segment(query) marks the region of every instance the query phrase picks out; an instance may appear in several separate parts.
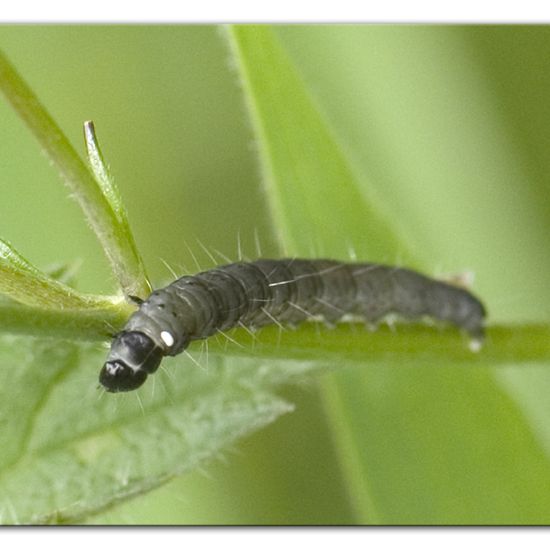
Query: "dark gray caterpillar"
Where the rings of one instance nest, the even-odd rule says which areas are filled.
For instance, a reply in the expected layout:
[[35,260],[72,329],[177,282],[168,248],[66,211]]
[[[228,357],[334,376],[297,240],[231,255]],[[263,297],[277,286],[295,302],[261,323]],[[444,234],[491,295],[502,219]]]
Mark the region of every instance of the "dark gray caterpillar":
[[466,290],[422,275],[411,270],[375,264],[343,263],[331,260],[282,259],[274,260],[263,259],[248,263],[233,263],[191,276],[183,276],[164,288],[153,292],[130,318],[123,331],[114,338],[108,358],[100,374],[100,382],[108,392],[129,391],[141,386],[149,374],[156,372],[163,356],[180,354],[192,340],[205,338],[238,325],[255,328],[274,323],[297,324],[315,316],[332,324],[346,315],[358,316],[368,322],[375,322],[392,312],[407,318],[429,317],[451,323],[468,332],[479,345],[483,339],[485,310],[481,302]]

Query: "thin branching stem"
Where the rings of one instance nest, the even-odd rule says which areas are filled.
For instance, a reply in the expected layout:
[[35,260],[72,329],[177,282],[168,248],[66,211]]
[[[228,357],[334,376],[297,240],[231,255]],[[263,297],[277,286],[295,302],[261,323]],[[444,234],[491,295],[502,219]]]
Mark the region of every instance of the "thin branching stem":
[[99,240],[108,259],[112,270],[123,292],[128,295],[145,296],[151,291],[143,265],[127,223],[121,223],[120,213],[122,205],[113,203],[114,195],[105,193],[93,174],[76,152],[64,134],[23,79],[0,51],[0,89],[10,104],[36,137],[44,152],[55,166],[78,203]]

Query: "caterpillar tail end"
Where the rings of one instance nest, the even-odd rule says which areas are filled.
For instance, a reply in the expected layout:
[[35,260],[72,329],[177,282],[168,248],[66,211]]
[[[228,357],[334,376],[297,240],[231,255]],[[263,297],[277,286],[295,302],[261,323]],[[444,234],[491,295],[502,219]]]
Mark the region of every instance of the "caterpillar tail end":
[[469,350],[474,353],[479,353],[483,347],[484,339],[483,337],[479,338],[480,337],[474,337],[469,340],[468,347]]
[[484,324],[481,324],[476,327],[472,329],[468,330],[469,336],[470,338],[468,343],[468,347],[471,352],[476,353],[480,352],[484,344],[485,340],[485,329]]
[[474,353],[478,353],[482,348],[485,341],[485,327],[487,312],[483,304],[476,297],[470,296],[473,300],[473,306],[469,315],[462,326],[468,333],[470,338],[468,345],[469,350]]

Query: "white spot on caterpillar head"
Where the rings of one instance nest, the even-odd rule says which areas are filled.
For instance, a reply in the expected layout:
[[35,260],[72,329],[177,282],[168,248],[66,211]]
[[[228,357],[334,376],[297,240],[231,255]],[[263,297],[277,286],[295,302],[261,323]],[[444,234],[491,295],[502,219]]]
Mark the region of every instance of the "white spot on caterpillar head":
[[164,343],[169,347],[173,346],[173,345],[175,341],[173,336],[170,332],[166,331],[161,331],[160,336]]

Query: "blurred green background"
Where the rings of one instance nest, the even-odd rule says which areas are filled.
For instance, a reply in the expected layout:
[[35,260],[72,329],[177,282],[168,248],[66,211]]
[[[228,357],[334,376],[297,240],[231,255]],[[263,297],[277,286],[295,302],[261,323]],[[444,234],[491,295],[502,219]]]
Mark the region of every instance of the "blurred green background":
[[[387,210],[406,235],[416,254],[438,274],[472,269],[476,276],[475,289],[489,305],[491,322],[548,321],[550,263],[546,251],[550,222],[549,180],[550,168],[550,27],[540,26],[384,26],[282,26],[275,29],[359,176],[370,180]],[[273,247],[252,134],[234,69],[221,33],[213,26],[4,26],[0,28],[0,45],[75,145],[82,152],[82,121],[93,118],[106,157],[126,204],[135,236],[153,281],[160,284],[172,278],[162,259],[178,271],[197,271],[188,244],[204,268],[212,264],[195,239],[235,259],[239,234],[246,254],[255,256],[254,231],[258,232],[265,256]],[[94,517],[94,523],[354,523],[353,509],[347,497],[321,403],[314,384],[285,392],[298,409],[197,472],[184,476],[156,491]],[[110,293],[115,286],[95,238],[25,127],[4,102],[0,102],[0,234],[37,266],[82,258],[81,290]],[[394,264],[398,257],[376,258]]]

